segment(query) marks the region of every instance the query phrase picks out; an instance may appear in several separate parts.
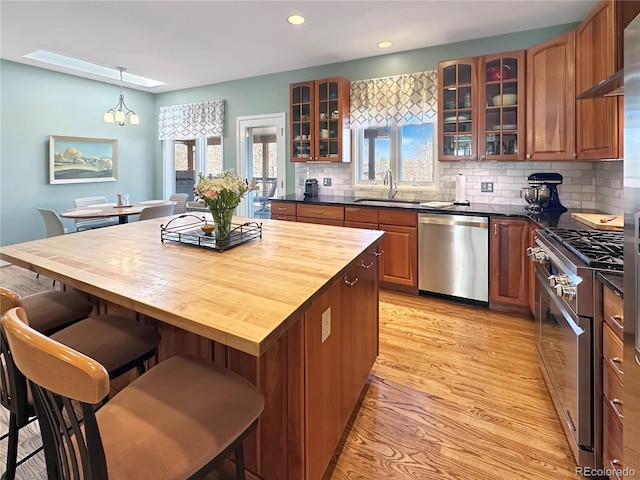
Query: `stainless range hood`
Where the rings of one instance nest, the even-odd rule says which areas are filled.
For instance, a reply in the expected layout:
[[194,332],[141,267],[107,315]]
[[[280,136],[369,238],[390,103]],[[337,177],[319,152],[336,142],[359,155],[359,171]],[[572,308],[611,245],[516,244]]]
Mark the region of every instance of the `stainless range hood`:
[[622,69],[617,72],[606,79],[600,82],[577,96],[577,99],[599,98],[607,96],[612,96],[623,95],[623,89],[624,71]]

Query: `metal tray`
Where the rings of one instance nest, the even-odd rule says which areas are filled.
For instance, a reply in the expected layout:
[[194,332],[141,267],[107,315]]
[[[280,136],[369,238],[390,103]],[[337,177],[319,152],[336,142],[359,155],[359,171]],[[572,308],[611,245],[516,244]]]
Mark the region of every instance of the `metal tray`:
[[[167,241],[211,249],[220,252],[222,252],[262,237],[262,224],[255,222],[248,222],[241,224],[236,224],[232,223],[232,228],[228,238],[220,242],[218,242],[214,234],[207,235],[201,230],[201,226],[209,223],[206,218],[190,214],[183,214],[173,219],[165,225],[160,225],[161,233],[161,242]],[[173,224],[174,221],[190,217],[194,220],[186,223]]]

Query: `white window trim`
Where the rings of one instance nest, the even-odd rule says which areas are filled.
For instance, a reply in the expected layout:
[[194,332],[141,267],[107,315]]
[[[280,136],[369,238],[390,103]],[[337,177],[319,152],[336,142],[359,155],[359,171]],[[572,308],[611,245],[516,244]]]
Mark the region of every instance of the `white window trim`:
[[[162,140],[163,146],[163,198],[168,198],[171,194],[175,193],[176,187],[175,164],[175,140],[172,139]],[[195,145],[196,147],[194,160],[195,178],[196,184],[198,180],[197,174],[205,172],[206,164],[206,158],[207,138],[202,137],[195,139]],[[220,135],[223,163],[224,165],[224,137]]]
[[[433,174],[433,182],[427,182],[397,181],[397,187],[398,191],[416,192],[421,191],[439,191],[439,166],[437,158],[438,147],[437,122],[437,116],[434,116],[431,122],[424,122],[432,124],[434,157]],[[384,191],[389,190],[389,186],[384,184],[382,178],[373,180],[359,180],[359,174],[361,158],[359,149],[362,144],[361,138],[364,128],[358,128],[352,137],[355,141],[352,142],[353,168],[353,184],[354,188],[364,188],[376,191]],[[397,164],[400,152],[397,140],[397,135],[391,135],[390,142],[390,150],[394,152],[390,161],[391,168],[394,175],[394,183],[398,172]],[[397,131],[401,127],[389,126]]]

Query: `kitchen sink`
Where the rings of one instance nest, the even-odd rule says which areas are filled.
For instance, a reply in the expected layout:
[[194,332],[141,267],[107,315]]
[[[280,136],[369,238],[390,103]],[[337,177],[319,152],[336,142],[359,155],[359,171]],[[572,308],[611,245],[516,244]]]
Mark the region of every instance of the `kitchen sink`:
[[373,198],[359,198],[354,200],[354,203],[365,204],[363,205],[381,206],[404,207],[414,207],[419,205],[420,201],[400,200],[389,199]]

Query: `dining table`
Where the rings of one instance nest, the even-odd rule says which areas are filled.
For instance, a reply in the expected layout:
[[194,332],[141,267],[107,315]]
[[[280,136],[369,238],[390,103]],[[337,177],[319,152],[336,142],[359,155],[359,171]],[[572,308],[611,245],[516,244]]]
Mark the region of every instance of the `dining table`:
[[176,201],[164,200],[146,200],[124,205],[119,205],[116,203],[109,203],[97,204],[75,208],[63,211],[60,216],[64,218],[80,219],[93,218],[108,218],[118,216],[120,224],[128,223],[128,217],[132,215],[138,215],[147,207],[169,204],[176,204]]

